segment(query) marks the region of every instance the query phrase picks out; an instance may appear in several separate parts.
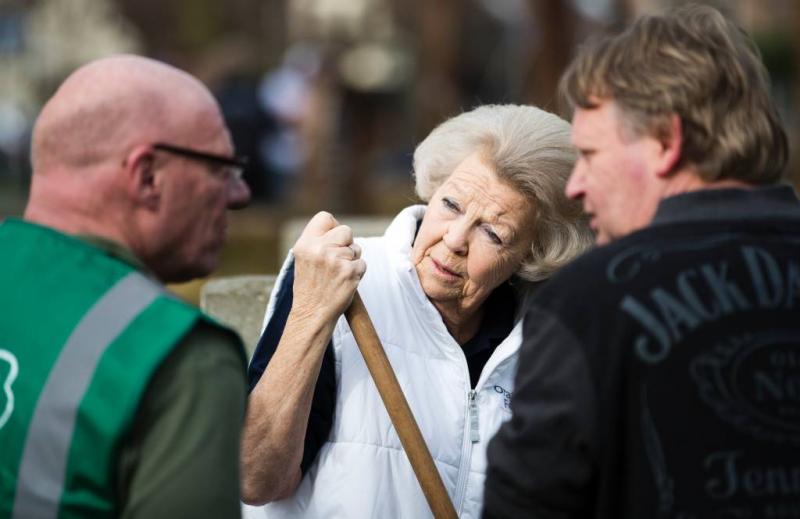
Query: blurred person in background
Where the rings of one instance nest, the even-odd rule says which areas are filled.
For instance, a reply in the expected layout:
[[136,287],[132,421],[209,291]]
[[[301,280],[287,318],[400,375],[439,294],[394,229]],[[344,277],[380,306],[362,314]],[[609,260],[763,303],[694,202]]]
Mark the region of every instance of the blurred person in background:
[[263,334],[249,368],[251,392],[243,442],[243,498],[249,504],[271,503],[262,508],[246,507],[247,517],[284,517],[417,518],[431,516],[426,501],[342,313],[346,309],[357,287],[457,510],[465,517],[477,517],[481,510],[487,441],[508,416],[521,333],[521,316],[533,288],[588,247],[592,239],[577,203],[566,198],[562,192],[575,157],[569,142],[569,125],[559,117],[530,106],[484,106],[450,119],[434,130],[414,151],[417,194],[428,204],[411,206],[400,212],[382,237],[353,239],[352,232],[325,211],[312,217],[283,266],[270,299]]
[[711,7],[692,6],[665,15],[640,18],[625,32],[584,49],[562,78],[562,92],[575,109],[571,138],[579,154],[565,194],[582,202],[601,245],[556,274],[536,295],[526,317],[511,417],[490,444],[484,517],[645,518],[800,517],[800,406],[791,385],[800,372],[800,206],[792,186],[779,185],[787,159],[787,139],[770,96],[767,75],[753,44],[742,30]]
[[135,56],[116,56],[89,63],[70,75],[44,107],[33,130],[31,159],[34,174],[24,218],[0,222],[0,286],[0,373],[5,391],[0,397],[0,517],[239,517],[239,442],[246,400],[245,359],[239,338],[208,319],[197,309],[168,295],[161,283],[183,281],[209,274],[216,266],[226,231],[226,211],[247,205],[251,194],[240,177],[242,162],[234,156],[229,134],[216,102],[206,88],[192,76],[165,64]]

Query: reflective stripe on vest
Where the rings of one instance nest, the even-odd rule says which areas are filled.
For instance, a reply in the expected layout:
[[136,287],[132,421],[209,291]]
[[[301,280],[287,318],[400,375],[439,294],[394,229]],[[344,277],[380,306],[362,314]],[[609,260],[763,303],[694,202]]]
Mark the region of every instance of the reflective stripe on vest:
[[139,273],[132,272],[121,279],[100,298],[82,318],[70,335],[53,367],[36,405],[27,435],[19,470],[12,518],[57,518],[60,500],[64,487],[64,478],[78,409],[100,359],[105,351],[139,314],[143,311],[163,292],[159,286]]

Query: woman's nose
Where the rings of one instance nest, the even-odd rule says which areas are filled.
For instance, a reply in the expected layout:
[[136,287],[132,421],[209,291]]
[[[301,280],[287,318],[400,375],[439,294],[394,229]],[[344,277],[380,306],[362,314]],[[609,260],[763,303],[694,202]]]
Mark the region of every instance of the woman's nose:
[[450,224],[443,238],[445,245],[454,253],[458,255],[463,255],[467,253],[468,249],[468,240],[469,226],[466,222],[456,221]]

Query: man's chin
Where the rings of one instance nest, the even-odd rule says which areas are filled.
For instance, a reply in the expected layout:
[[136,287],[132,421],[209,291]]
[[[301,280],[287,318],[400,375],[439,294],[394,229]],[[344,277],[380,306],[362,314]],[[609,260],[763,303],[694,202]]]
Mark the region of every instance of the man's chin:
[[189,263],[182,265],[176,265],[172,268],[166,271],[160,273],[156,272],[160,280],[166,284],[185,283],[190,281],[207,277],[215,271],[218,265],[218,261],[216,257],[211,260],[203,262]]
[[609,237],[604,233],[598,232],[595,237],[595,244],[598,246],[606,245],[607,244],[611,241]]

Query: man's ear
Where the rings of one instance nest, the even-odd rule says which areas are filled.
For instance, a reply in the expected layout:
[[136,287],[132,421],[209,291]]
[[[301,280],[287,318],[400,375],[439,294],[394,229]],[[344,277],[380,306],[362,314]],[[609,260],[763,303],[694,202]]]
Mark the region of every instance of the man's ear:
[[132,203],[152,209],[157,209],[161,195],[161,184],[155,172],[154,162],[155,156],[151,147],[144,145],[140,145],[133,148],[126,157],[123,166],[126,179],[127,191]]
[[662,127],[658,139],[661,145],[658,160],[656,167],[656,174],[660,177],[666,177],[672,174],[675,170],[680,161],[683,151],[682,127],[680,117],[676,114],[672,114],[669,119],[668,123]]

